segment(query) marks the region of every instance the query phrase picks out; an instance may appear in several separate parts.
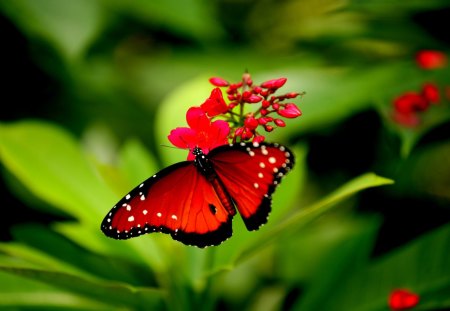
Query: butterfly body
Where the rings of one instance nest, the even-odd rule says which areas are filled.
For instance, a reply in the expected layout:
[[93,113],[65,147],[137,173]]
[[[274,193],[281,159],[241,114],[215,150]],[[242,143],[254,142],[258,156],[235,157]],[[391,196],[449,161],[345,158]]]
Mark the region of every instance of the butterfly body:
[[174,239],[186,244],[201,247],[220,244],[232,235],[232,219],[238,209],[248,230],[256,230],[266,222],[271,208],[271,195],[283,177],[292,167],[294,163],[293,155],[286,147],[276,144],[241,143],[217,147],[206,155],[198,147],[192,150],[196,160],[180,162],[165,168],[136,187],[116,204],[103,220],[101,228],[105,235],[117,239],[126,239],[147,233],[156,232],[168,233]]

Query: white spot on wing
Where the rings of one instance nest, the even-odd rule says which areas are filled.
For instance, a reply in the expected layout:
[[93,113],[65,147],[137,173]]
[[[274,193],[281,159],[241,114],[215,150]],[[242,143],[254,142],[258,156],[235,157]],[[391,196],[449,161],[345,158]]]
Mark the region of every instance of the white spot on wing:
[[145,215],[149,212],[147,210],[143,210],[143,214]]
[[176,215],[172,215],[171,218],[175,220],[177,220],[177,216]]
[[256,154],[252,151],[247,152],[249,153],[249,155],[253,157],[253,156]]
[[255,189],[258,189],[259,188],[259,184],[258,183],[254,183],[253,185]]
[[258,172],[258,177],[261,178],[265,177],[264,176],[261,172],[259,174]]
[[268,159],[269,163],[273,164],[276,163],[276,158],[275,157],[271,157]]
[[145,200],[145,196],[143,195],[142,194],[140,198],[143,202]]
[[155,215],[157,215],[157,217],[161,217],[163,215],[159,212]]
[[259,165],[261,168],[265,168],[265,164],[262,162],[260,162]]
[[259,143],[257,142],[253,142],[253,146],[256,148],[259,147]]
[[127,204],[126,206],[126,210],[129,211],[131,211],[131,205]]
[[127,199],[125,200],[129,200],[131,196],[130,194],[127,194],[125,198]]
[[128,221],[130,222],[134,221],[134,217],[133,216],[129,216],[131,217],[128,217]]

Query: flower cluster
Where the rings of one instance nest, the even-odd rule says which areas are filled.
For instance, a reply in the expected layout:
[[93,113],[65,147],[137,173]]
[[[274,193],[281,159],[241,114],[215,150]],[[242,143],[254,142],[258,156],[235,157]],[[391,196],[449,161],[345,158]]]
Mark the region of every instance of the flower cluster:
[[402,125],[407,126],[417,126],[420,122],[420,113],[424,112],[429,108],[431,104],[435,104],[439,103],[440,99],[440,94],[439,89],[436,84],[432,83],[424,83],[420,92],[412,91],[406,92],[394,99],[393,103],[394,105],[394,110],[393,117],[396,122]]
[[[441,90],[437,84],[430,82],[425,82],[422,86],[420,91],[408,91],[393,99],[393,110],[392,117],[395,122],[403,126],[414,127],[420,124],[420,115],[429,109],[432,104],[438,104],[441,100]],[[416,54],[416,63],[419,68],[427,70],[439,69],[445,67],[447,64],[447,58],[445,54],[439,51],[427,50],[423,50]],[[448,92],[448,86],[444,89]],[[445,97],[449,97],[447,93]]]
[[406,289],[397,289],[391,292],[388,300],[388,304],[391,310],[397,311],[400,310],[405,310],[410,309],[416,306],[419,302],[419,296],[416,294]]
[[[189,127],[180,127],[172,130],[168,138],[171,143],[180,148],[189,148],[200,147],[206,155],[214,147],[231,142],[243,142],[247,141],[260,142],[265,141],[265,136],[261,132],[271,132],[278,127],[285,127],[286,123],[283,118],[295,118],[301,116],[301,111],[291,100],[305,93],[292,92],[279,95],[274,94],[286,83],[287,79],[283,78],[274,79],[255,85],[250,75],[246,72],[238,83],[230,83],[222,78],[214,77],[209,79],[210,83],[215,87],[208,98],[198,107],[190,107],[186,116]],[[226,88],[226,101],[221,88]],[[247,112],[249,106],[254,108],[251,112]],[[190,152],[188,159],[192,160],[193,156]]]

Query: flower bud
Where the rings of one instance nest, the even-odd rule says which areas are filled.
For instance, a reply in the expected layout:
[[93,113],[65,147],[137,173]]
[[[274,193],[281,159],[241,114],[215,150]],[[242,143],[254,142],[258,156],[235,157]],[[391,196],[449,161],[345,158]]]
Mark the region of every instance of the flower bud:
[[287,118],[295,118],[301,115],[302,114],[298,107],[294,104],[292,103],[290,103],[285,105],[284,109],[280,109],[276,112],[280,115]]
[[285,127],[286,125],[286,124],[283,120],[279,119],[275,119],[274,122],[277,126],[281,127]]
[[261,85],[261,87],[269,89],[277,89],[283,86],[287,80],[286,78],[278,78],[280,79],[275,79],[264,82]]
[[259,124],[258,120],[253,117],[255,116],[251,115],[244,120],[244,123],[245,127],[251,130],[252,130],[256,129]]
[[227,81],[221,78],[217,77],[213,77],[209,79],[209,82],[215,86],[220,87],[227,86],[230,84]]

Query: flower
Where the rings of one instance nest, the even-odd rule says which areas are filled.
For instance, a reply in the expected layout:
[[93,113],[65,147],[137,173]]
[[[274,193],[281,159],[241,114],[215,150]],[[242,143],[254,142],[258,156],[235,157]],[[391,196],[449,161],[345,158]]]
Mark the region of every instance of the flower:
[[[190,107],[186,114],[186,119],[189,127],[179,127],[171,131],[170,135],[168,137],[169,141],[175,146],[181,148],[188,148],[191,150],[196,147],[202,148],[203,153],[207,154],[211,150],[221,145],[227,144],[230,128],[227,122],[222,120],[211,121],[201,107]],[[187,160],[194,160],[195,157],[190,151]]]
[[[205,154],[214,147],[225,144],[229,141],[231,143],[250,141],[257,142],[263,142],[265,138],[260,132],[271,132],[277,128],[282,128],[287,126],[286,122],[279,117],[294,118],[301,116],[301,110],[293,103],[284,103],[288,99],[293,99],[306,93],[291,92],[279,95],[274,94],[287,82],[287,78],[279,78],[266,81],[259,85],[254,84],[252,77],[249,73],[244,73],[240,82],[231,83],[221,77],[213,77],[209,79],[210,83],[215,86],[210,95],[199,107],[191,107],[186,116],[189,127],[177,128],[171,132],[168,138],[176,147],[192,149],[199,146]],[[194,159],[193,155],[189,154],[188,159]],[[274,114],[279,114],[275,119]],[[249,111],[250,106],[253,110]],[[226,97],[225,101],[223,93]]]
[[418,304],[419,302],[419,296],[416,294],[406,289],[397,289],[393,291],[392,291],[390,295],[388,300],[388,304],[391,310],[406,310],[412,308]]
[[416,55],[416,62],[419,67],[423,69],[436,69],[445,67],[447,63],[447,57],[443,52],[434,50],[421,50],[423,51],[419,51]]
[[200,106],[203,110],[205,112],[206,112],[209,117],[213,117],[224,113],[228,111],[228,108],[223,98],[223,97],[222,93],[220,89],[216,87],[212,91],[209,98]]
[[431,83],[425,83],[422,87],[422,95],[428,102],[433,103],[438,103],[440,99],[439,89],[438,88],[435,84]]

